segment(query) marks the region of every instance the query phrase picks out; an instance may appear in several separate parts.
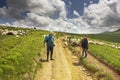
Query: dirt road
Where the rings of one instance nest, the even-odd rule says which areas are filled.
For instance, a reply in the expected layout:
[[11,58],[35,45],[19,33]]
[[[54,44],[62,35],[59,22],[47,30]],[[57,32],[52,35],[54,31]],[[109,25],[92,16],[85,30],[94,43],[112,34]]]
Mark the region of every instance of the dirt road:
[[[100,61],[89,53],[88,54],[87,58],[86,58],[89,63],[94,65],[94,66],[100,70],[102,70],[106,73],[110,74],[111,77],[115,80],[120,80],[120,74],[119,74],[115,71]],[[77,47],[76,50],[79,51],[80,51],[80,47]]]
[[78,66],[77,64],[79,60],[74,56],[71,53],[68,49],[63,47],[62,42],[60,40],[56,40],[55,45],[56,45],[54,49],[54,54],[53,56],[54,60],[50,60],[49,62],[46,62],[46,54],[45,49],[43,49],[42,54],[42,60],[41,60],[43,64],[41,65],[43,65],[41,69],[39,69],[35,78],[35,80],[92,80],[92,78],[85,70],[82,66]]
[[115,80],[120,80],[120,75],[112,69],[104,64],[104,63],[101,62],[94,57],[92,55],[88,54],[88,58],[87,59],[88,61],[99,69],[102,69],[105,73],[109,73],[113,78]]

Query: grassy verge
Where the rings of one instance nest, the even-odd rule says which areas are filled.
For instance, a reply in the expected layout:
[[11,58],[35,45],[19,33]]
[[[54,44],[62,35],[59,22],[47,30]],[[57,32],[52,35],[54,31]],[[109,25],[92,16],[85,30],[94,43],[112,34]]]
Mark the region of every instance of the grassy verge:
[[42,31],[32,30],[25,36],[16,37],[13,35],[0,35],[0,80],[33,80],[34,75],[37,67],[39,67],[36,65],[39,65],[40,67],[41,63],[40,62],[36,62],[35,59],[37,57],[41,50],[43,42],[43,37],[41,36],[47,32]]
[[88,62],[85,58],[81,57],[80,59],[80,63],[92,74],[94,79],[97,80],[114,80],[109,73],[107,73],[102,70],[97,69],[95,66]]
[[119,58],[120,54],[120,50],[115,49],[110,47],[97,45],[90,44],[90,50],[93,54],[94,52],[94,56],[95,55],[101,59],[105,61],[103,62],[105,62],[109,65],[113,67],[114,67],[115,70],[119,72],[120,72],[120,56]]
[[80,62],[80,64],[84,66],[87,70],[88,71],[91,73],[94,79],[95,80],[114,80],[109,73],[107,73],[102,70],[100,70],[94,66],[94,65],[87,61],[88,60],[82,57],[79,56],[82,56],[80,55],[78,56],[78,52],[76,55],[75,53],[77,52],[76,49],[69,44],[68,47],[69,51],[70,49],[73,54],[74,55],[75,55],[79,57],[80,57]]
[[82,57],[81,56],[80,61],[84,66],[86,69],[87,67],[87,70],[93,73],[97,72],[99,70],[91,64],[85,59]]

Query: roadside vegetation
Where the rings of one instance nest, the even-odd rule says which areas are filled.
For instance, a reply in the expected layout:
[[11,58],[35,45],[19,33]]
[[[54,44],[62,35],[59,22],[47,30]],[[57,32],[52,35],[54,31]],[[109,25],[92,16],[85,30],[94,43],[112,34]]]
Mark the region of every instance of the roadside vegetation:
[[[79,61],[80,65],[83,65],[93,78],[95,80],[114,80],[110,74],[103,71],[104,70],[99,69],[94,65],[92,64],[86,59],[81,56],[80,52],[76,50],[77,49],[69,44],[68,47],[69,51],[70,49],[73,54],[74,55],[78,57],[79,57],[80,61],[80,63]],[[78,54],[78,52],[79,52],[79,53]]]
[[[116,32],[107,33],[99,34],[90,34],[88,35],[89,41],[93,41],[89,44],[89,49],[88,49],[92,55],[99,59],[100,61],[104,63],[112,69],[119,73],[120,71],[120,49],[119,51],[120,43],[120,31],[116,31]],[[103,80],[114,80],[109,73],[104,72],[103,70],[99,70],[93,65],[86,60],[88,59],[85,59],[79,56],[80,58],[80,64],[82,64],[85,68],[86,66],[86,69],[94,74],[95,74],[96,78],[100,80],[102,79]],[[70,49],[73,54],[74,54],[78,51],[76,51],[74,46],[70,46],[74,43],[76,43],[77,47],[78,46],[81,44],[77,44],[78,40],[79,42],[80,40],[82,36],[83,35],[70,34],[66,34],[69,36],[67,37],[71,39],[71,41],[69,45],[68,43],[68,48]],[[65,40],[69,43],[67,40],[67,39]]]
[[[119,73],[120,71],[120,56],[119,58],[120,54],[120,49],[119,51],[120,45],[119,41],[120,39],[120,30],[117,30],[119,31],[106,33],[100,34],[90,34],[88,35],[89,41],[93,41],[94,42],[89,44],[89,48],[88,50],[94,55],[102,60],[106,64],[110,66],[114,69]],[[76,35],[72,34],[72,35],[70,34],[68,35],[72,38],[71,39],[77,38],[75,39],[81,39],[81,36],[83,35]],[[95,43],[97,44],[92,44]]]
[[17,37],[14,35],[0,35],[0,80],[33,80],[34,76],[36,72],[37,68],[41,66],[41,64],[39,60],[39,56],[37,55],[40,55],[41,49],[43,46],[43,35],[47,33],[46,31],[37,30],[31,29],[16,28],[8,27],[10,28],[4,27],[0,27],[3,30],[7,29],[10,30],[29,30],[29,32],[27,32],[27,35]]
[[81,57],[80,58],[80,64],[82,64],[91,74],[95,80],[114,80],[110,74],[105,72],[104,71],[99,69],[92,64],[88,62],[90,61],[86,61],[88,60]]
[[92,54],[98,57],[102,60],[104,61],[102,62],[104,62],[115,69],[117,72],[120,72],[120,56],[119,58],[120,54],[120,50],[116,49],[110,47],[97,45],[91,44],[90,45],[89,49],[90,47],[89,51],[93,53]]
[[[0,80],[33,80],[37,70],[37,68],[41,66],[41,62],[39,61],[40,57],[39,57],[41,53],[41,49],[42,49],[44,45],[43,44],[44,39],[43,35],[47,34],[48,32],[46,31],[34,29],[21,28],[7,27],[3,27],[0,27],[0,31],[4,30],[3,31],[7,29],[7,31],[12,30],[16,31],[25,32],[25,35],[15,35],[11,34],[7,35],[2,35],[1,31],[0,34]],[[112,67],[114,69],[119,73],[120,71],[120,50],[115,48],[110,47],[110,46],[94,44],[89,44],[89,50],[90,52],[108,65]],[[81,64],[89,71],[93,74],[95,74],[96,78],[106,80],[113,80],[109,73],[105,73],[103,70],[99,70],[93,65],[79,55],[77,54],[81,52],[75,49],[76,46],[80,46],[81,35],[67,34],[68,38],[67,38],[64,40],[62,40],[66,43],[66,47],[68,47],[74,55],[77,55],[80,59]],[[88,35],[89,39],[92,40],[96,40],[100,42],[102,42],[113,45],[117,43],[117,46],[119,46],[120,38],[120,33],[118,30],[117,32],[111,33],[100,34],[96,34]],[[64,36],[66,36],[66,33],[62,33],[56,32],[56,38]]]

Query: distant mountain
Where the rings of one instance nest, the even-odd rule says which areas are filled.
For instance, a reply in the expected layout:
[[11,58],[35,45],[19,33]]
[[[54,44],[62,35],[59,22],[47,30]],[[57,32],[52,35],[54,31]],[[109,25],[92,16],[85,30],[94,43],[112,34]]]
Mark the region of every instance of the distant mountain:
[[113,31],[106,31],[101,34],[108,33],[120,32],[120,29]]
[[119,29],[114,32],[116,32],[120,31],[120,29]]

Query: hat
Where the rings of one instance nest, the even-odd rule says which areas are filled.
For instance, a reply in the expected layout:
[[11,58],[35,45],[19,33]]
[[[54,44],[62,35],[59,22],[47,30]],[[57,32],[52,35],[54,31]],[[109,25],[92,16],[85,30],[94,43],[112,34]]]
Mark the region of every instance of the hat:
[[54,34],[53,30],[52,32],[51,30],[49,34]]

